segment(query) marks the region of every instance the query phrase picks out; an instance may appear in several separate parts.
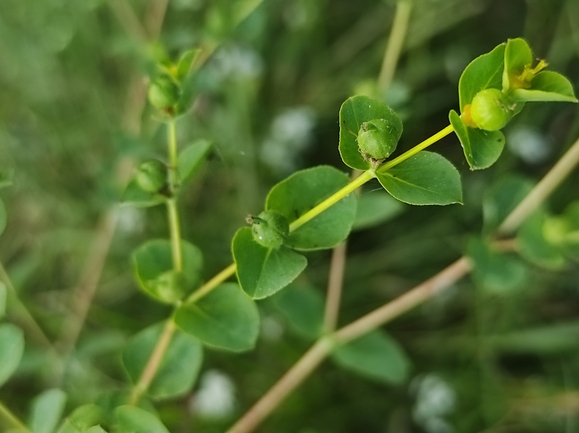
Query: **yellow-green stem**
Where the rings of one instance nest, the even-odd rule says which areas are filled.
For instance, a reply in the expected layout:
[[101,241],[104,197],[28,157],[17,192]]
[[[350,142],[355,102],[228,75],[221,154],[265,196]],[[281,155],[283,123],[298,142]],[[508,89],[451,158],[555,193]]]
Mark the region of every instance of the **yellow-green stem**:
[[1,401],[0,404],[0,419],[4,420],[6,426],[14,427],[18,432],[25,433],[30,433],[29,429],[25,426],[23,422],[18,419]]
[[169,221],[171,241],[173,261],[173,266],[175,271],[182,271],[183,267],[182,260],[182,253],[181,244],[180,227],[177,206],[175,198],[172,198],[167,200],[168,219]]
[[186,299],[185,303],[193,303],[195,302],[210,292],[219,285],[230,277],[235,274],[237,264],[233,263],[223,270],[216,275],[210,280],[197,290],[193,293]]
[[172,197],[166,201],[172,249],[174,271],[182,271],[182,254],[181,243],[180,226],[176,198],[174,194],[178,184],[177,157],[176,120],[172,120],[167,124],[168,136],[169,175],[169,186]]
[[401,155],[394,159],[385,163],[376,170],[377,173],[382,173],[390,169],[413,156],[440,140],[454,131],[452,125],[448,125],[448,126],[432,136],[420,143]]

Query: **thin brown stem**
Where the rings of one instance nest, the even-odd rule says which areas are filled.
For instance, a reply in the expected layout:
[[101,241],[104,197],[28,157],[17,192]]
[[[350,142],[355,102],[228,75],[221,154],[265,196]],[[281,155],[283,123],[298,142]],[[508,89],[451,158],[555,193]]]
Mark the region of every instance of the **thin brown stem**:
[[131,393],[129,400],[129,404],[136,405],[142,396],[148,389],[152,381],[160,366],[164,356],[168,348],[176,329],[176,327],[172,317],[166,321],[166,323],[162,333],[159,338],[137,383]]
[[286,373],[252,408],[227,431],[227,433],[245,433],[253,431],[286,397],[290,393],[302,383],[317,367],[327,356],[331,352],[332,344],[330,340],[326,339],[321,339],[310,348]]
[[80,280],[81,281],[76,290],[73,296],[72,310],[65,325],[58,345],[65,358],[68,356],[75,346],[86,319],[91,304],[98,286],[99,279],[102,273],[113,237],[118,217],[118,208],[114,207],[103,215],[95,234],[95,239],[90,250],[85,269]]
[[579,140],[577,140],[533,189],[516,207],[503,222],[498,229],[499,233],[511,233],[521,224],[523,220],[536,210],[563,180],[569,175],[579,162]]
[[347,252],[347,241],[344,241],[333,249],[332,253],[326,299],[324,318],[324,329],[326,333],[333,332],[337,326],[343,283]]
[[396,4],[396,10],[391,30],[385,52],[378,80],[378,90],[380,97],[384,94],[391,84],[397,65],[406,35],[412,8],[412,2],[409,0],[398,0]]

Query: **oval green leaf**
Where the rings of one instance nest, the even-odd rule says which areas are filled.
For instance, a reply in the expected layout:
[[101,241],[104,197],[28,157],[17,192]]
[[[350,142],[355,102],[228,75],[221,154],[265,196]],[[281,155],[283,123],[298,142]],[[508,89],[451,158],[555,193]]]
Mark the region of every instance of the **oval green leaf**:
[[37,396],[33,401],[28,424],[32,433],[52,433],[60,420],[66,403],[67,397],[66,393],[59,389],[50,389]]
[[150,207],[158,205],[165,202],[167,198],[160,194],[147,192],[140,188],[135,179],[131,179],[122,195],[121,200],[123,204],[131,205],[137,207]]
[[504,66],[504,58],[505,44],[503,43],[494,48],[491,52],[482,55],[473,60],[465,69],[462,74],[459,81],[459,102],[461,113],[466,105],[470,104],[475,95],[482,90],[489,88],[502,89],[502,77]]
[[212,146],[211,142],[204,139],[199,139],[179,153],[177,165],[180,182],[183,184],[192,178],[198,171],[208,154]]
[[466,159],[471,170],[486,169],[496,162],[500,156],[505,146],[505,138],[501,131],[487,131],[468,127],[464,124],[456,111],[451,110],[449,117],[450,122],[461,144]]
[[90,427],[95,426],[105,421],[106,416],[102,409],[97,404],[87,404],[75,409],[71,415],[69,415],[61,427],[59,428],[58,433],[85,433]]
[[181,329],[197,338],[207,345],[217,348],[238,352],[252,349],[255,345],[259,331],[259,313],[255,303],[236,283],[226,283],[221,285],[195,303],[184,304],[176,311],[175,322]]
[[0,201],[0,235],[3,233],[6,227],[7,223],[7,213],[6,208],[4,203],[1,198]]
[[117,425],[116,423],[117,430],[126,433],[169,433],[169,431],[156,416],[145,410],[134,406],[120,406],[115,410]]
[[20,363],[24,350],[25,344],[23,332],[17,327],[11,324],[2,324],[0,327],[0,387],[10,378]]
[[300,335],[310,340],[314,340],[322,335],[323,331],[324,305],[324,299],[320,291],[310,287],[293,284],[289,287],[271,299],[273,299],[277,308],[287,321],[293,330]]
[[385,104],[379,101],[365,96],[359,95],[348,98],[341,106],[339,116],[340,129],[339,146],[339,151],[343,161],[347,165],[352,168],[362,170],[367,170],[371,167],[368,161],[363,158],[358,149],[357,137],[362,123],[377,119],[385,119],[392,128],[392,133],[398,142],[403,130],[403,126],[401,121],[397,114],[389,107]]
[[540,101],[545,102],[549,101],[570,102],[577,102],[571,82],[564,76],[558,73],[551,71],[541,71],[531,81],[531,88],[527,89],[515,89],[511,94],[513,100],[526,102],[535,101]]
[[166,303],[174,303],[180,300],[193,289],[198,280],[203,261],[201,252],[198,248],[188,242],[181,240],[183,267],[183,272],[179,273],[173,271],[172,249],[170,241],[163,239],[157,239],[146,242],[132,253],[132,264],[139,287],[147,294],[157,300]]
[[[199,341],[177,328],[172,338],[158,370],[149,386],[148,395],[156,399],[165,399],[184,395],[193,387],[202,363],[203,355],[203,350]],[[143,330],[129,340],[122,355],[123,363],[133,383],[137,383],[143,372],[165,325],[164,323],[158,323]]]
[[543,231],[543,225],[545,220],[545,216],[542,212],[538,212],[527,219],[522,225],[517,233],[517,251],[526,259],[533,263],[548,269],[559,270],[565,266],[566,260],[557,247],[548,241],[545,237]]
[[[267,197],[266,204],[266,210],[274,210],[285,216],[290,223],[292,222],[348,184],[349,180],[348,176],[333,167],[327,166],[319,166],[312,168],[298,171],[273,187]],[[312,250],[332,248],[344,240],[349,234],[356,215],[357,198],[355,194],[349,194],[334,205],[291,233],[287,238],[284,244],[288,247],[300,250]]]
[[405,206],[400,202],[382,190],[377,190],[361,194],[358,201],[357,214],[353,226],[353,230],[362,230],[377,226],[390,220],[401,214],[405,210]]
[[182,80],[187,77],[191,71],[191,69],[195,61],[201,53],[200,47],[195,49],[187,50],[181,55],[177,64],[176,76],[178,80]]
[[480,287],[492,294],[507,295],[522,287],[527,279],[527,269],[521,261],[515,257],[500,253],[495,251],[480,239],[473,238],[469,243],[467,253],[473,264],[473,278]]
[[423,151],[384,172],[376,172],[377,178],[383,187],[395,198],[406,203],[416,205],[446,205],[456,203],[462,203],[462,191],[460,175],[454,166],[443,157],[435,153]]
[[370,333],[352,342],[342,346],[338,346],[334,351],[332,355],[333,360],[340,366],[346,369],[370,379],[391,385],[399,385],[403,383],[408,379],[410,368],[410,362],[403,349],[393,338],[383,331],[378,330]]
[[232,251],[236,266],[237,277],[243,290],[254,299],[261,299],[272,295],[279,290],[291,283],[307,266],[307,258],[283,246],[276,248],[269,249],[255,242],[251,228],[241,228],[236,234],[232,243]]
[[517,38],[513,39],[509,39],[506,44],[504,54],[504,68],[502,78],[502,90],[507,93],[511,87],[511,80],[516,76],[521,75],[526,66],[530,66],[533,61],[533,57],[531,49],[525,40],[521,38]]

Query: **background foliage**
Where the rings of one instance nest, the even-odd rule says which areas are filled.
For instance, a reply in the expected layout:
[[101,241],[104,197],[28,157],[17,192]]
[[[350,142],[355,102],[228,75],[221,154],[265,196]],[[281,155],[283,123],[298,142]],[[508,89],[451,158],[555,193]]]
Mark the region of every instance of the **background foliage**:
[[[116,204],[132,159],[163,157],[165,136],[150,107],[138,118],[140,107],[134,101],[150,57],[161,45],[144,43],[132,18],[153,22],[155,1],[133,0],[127,3],[95,0],[3,0],[0,5],[0,167],[15,168],[14,186],[0,191],[8,212],[7,229],[0,239],[0,260],[21,300],[57,345],[75,320],[75,292],[92,270],[84,268],[94,242],[107,224],[105,211]],[[395,8],[391,1],[302,0],[228,1],[174,0],[169,4],[159,43],[173,56],[193,46],[218,47],[194,82],[199,95],[192,111],[179,121],[179,139],[184,145],[200,137],[214,141],[214,152],[181,199],[183,236],[204,251],[204,280],[231,262],[230,241],[247,214],[261,212],[268,189],[297,169],[325,163],[347,171],[338,154],[338,110],[343,101],[376,79]],[[577,318],[579,267],[574,263],[561,272],[534,268],[500,293],[480,290],[470,278],[387,327],[389,332],[405,350],[411,363],[407,382],[364,379],[339,368],[336,363],[349,361],[346,353],[325,364],[262,426],[262,432],[462,432],[483,431],[542,432],[579,432],[579,322]],[[497,164],[484,172],[469,172],[456,136],[446,138],[432,149],[450,159],[463,175],[464,206],[396,208],[390,223],[354,233],[350,242],[342,314],[342,323],[357,318],[437,272],[465,251],[469,237],[492,225],[492,217],[483,222],[485,194],[498,181],[538,180],[579,134],[577,107],[570,104],[543,104],[520,114],[505,130],[508,149]],[[575,0],[415,0],[406,42],[387,101],[401,116],[405,127],[399,149],[404,150],[446,125],[448,110],[458,108],[457,78],[470,60],[510,37],[526,37],[535,52],[579,87],[579,2]],[[168,237],[163,209],[140,210],[126,207],[121,210],[111,246],[87,319],[66,369],[59,371],[19,304],[9,298],[6,319],[23,327],[26,337],[25,355],[14,377],[0,389],[0,399],[25,420],[33,398],[46,389],[60,387],[67,392],[66,413],[84,403],[114,399],[112,392],[123,391],[128,379],[120,355],[130,336],[166,318],[169,310],[140,294],[131,273],[130,252],[147,239]],[[256,350],[241,355],[207,350],[194,392],[156,407],[170,431],[221,432],[275,382],[309,345],[307,336],[316,322],[301,330],[292,326],[276,298],[259,303],[262,329]],[[296,283],[324,293],[330,253],[307,252],[309,267]],[[579,195],[576,172],[551,198],[550,207],[556,214]],[[202,396],[217,379],[234,397],[218,410],[202,406]],[[236,28],[232,23],[254,4],[258,5]],[[361,195],[380,193],[378,184],[371,184]]]

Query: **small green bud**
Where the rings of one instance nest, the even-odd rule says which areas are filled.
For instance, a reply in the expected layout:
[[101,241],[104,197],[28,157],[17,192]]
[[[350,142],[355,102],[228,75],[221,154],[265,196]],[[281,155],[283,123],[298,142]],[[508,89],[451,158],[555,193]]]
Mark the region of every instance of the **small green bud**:
[[255,241],[267,248],[277,248],[281,246],[289,233],[289,224],[286,218],[278,212],[271,210],[260,213],[257,217],[249,216],[248,215],[247,220],[252,226],[252,231]]
[[393,125],[384,119],[375,119],[361,124],[357,139],[359,148],[362,153],[374,159],[379,160],[387,158],[396,148],[400,134]]
[[481,91],[476,94],[471,102],[470,113],[473,122],[481,129],[489,131],[496,131],[502,129],[511,119],[515,113],[516,104],[511,101],[508,96],[499,89],[490,88]]
[[140,188],[147,192],[154,193],[159,192],[167,183],[167,166],[161,161],[153,159],[143,162],[138,168],[135,179]]
[[149,85],[148,94],[148,98],[152,105],[160,109],[166,109],[176,104],[180,97],[180,88],[172,79],[166,76],[161,76],[153,80]]
[[173,303],[182,299],[186,292],[186,279],[183,272],[175,271],[171,270],[161,274],[155,279],[148,282],[149,287],[152,293],[153,293],[160,299],[168,303]]

